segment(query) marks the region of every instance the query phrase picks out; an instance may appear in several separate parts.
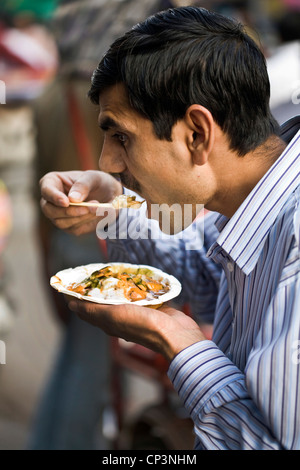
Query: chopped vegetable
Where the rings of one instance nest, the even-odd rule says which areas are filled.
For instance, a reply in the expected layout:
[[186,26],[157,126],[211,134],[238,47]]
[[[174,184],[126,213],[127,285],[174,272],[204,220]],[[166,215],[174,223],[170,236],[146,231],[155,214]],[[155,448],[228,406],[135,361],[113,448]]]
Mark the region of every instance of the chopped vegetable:
[[116,289],[122,290],[125,298],[133,302],[146,299],[147,298],[152,299],[157,298],[169,291],[170,287],[169,284],[161,279],[157,280],[152,278],[153,274],[150,269],[140,269],[115,271],[111,266],[107,266],[94,272],[87,278],[78,283],[72,283],[68,288],[68,290],[76,292],[82,295],[87,296],[92,289],[98,289],[103,293],[107,288],[106,280],[111,279],[116,279],[117,281],[113,288]]

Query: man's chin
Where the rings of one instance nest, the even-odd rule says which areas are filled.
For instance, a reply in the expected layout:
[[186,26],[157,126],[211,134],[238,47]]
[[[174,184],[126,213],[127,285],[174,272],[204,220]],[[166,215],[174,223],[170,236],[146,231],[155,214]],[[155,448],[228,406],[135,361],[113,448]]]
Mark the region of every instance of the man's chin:
[[170,205],[166,204],[151,204],[147,199],[147,217],[154,220],[158,221],[159,227],[162,232],[168,235],[176,235],[184,230],[193,223],[194,217],[194,213],[193,206],[185,204],[184,206],[180,204],[174,204]]

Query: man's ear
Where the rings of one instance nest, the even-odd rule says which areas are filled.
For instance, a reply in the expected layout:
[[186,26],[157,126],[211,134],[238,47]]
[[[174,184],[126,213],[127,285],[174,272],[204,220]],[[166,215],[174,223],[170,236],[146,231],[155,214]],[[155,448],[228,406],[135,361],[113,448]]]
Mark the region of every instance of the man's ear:
[[215,122],[209,110],[203,106],[194,104],[187,109],[185,117],[189,130],[189,148],[192,154],[194,163],[199,165],[203,165],[208,161],[209,155],[213,147],[215,138]]

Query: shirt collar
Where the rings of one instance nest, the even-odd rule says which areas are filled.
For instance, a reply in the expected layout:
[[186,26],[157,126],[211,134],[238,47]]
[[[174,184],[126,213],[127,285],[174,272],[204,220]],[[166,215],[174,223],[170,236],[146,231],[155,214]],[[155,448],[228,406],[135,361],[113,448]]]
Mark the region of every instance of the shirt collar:
[[233,216],[229,219],[222,215],[217,219],[216,224],[217,229],[221,232],[216,242],[221,247],[229,254],[232,259],[244,272],[247,276],[253,270],[257,262],[268,233],[278,214],[291,194],[300,183],[300,129],[281,155],[254,188]]

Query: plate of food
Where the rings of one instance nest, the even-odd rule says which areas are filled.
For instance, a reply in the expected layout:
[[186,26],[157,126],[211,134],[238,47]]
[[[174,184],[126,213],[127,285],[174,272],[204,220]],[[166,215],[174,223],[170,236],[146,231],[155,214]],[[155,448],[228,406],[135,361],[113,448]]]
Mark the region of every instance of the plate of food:
[[128,303],[143,306],[147,306],[156,308],[166,302],[177,297],[181,291],[181,284],[175,277],[164,272],[154,267],[146,265],[138,265],[126,263],[114,263],[105,264],[101,263],[96,263],[67,269],[60,271],[50,279],[50,285],[59,292],[85,300],[98,303],[116,305]]

